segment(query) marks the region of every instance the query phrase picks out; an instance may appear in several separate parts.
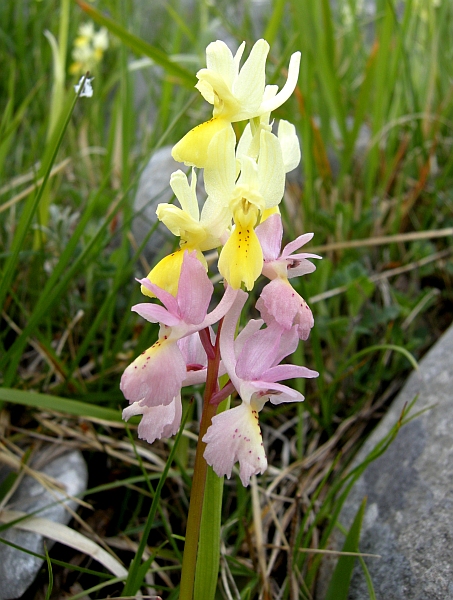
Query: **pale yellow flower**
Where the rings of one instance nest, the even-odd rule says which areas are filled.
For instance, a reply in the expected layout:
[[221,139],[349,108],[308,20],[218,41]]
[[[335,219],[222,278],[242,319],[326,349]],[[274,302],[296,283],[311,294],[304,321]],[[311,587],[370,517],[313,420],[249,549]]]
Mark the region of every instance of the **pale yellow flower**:
[[[177,283],[179,279],[184,251],[196,251],[198,259],[204,264],[207,271],[207,264],[202,252],[219,247],[227,236],[227,229],[231,222],[230,212],[227,206],[223,206],[208,199],[200,212],[196,191],[197,176],[193,169],[190,186],[187,177],[182,171],[178,170],[171,175],[170,185],[182,208],[168,203],[160,203],[157,208],[156,213],[158,217],[174,235],[180,237],[180,249],[160,261],[146,277],[152,282],[175,296],[177,292]],[[143,285],[141,290],[144,294],[152,297],[152,293]]]
[[[232,128],[226,128],[215,135],[210,145],[209,157],[205,169],[205,187],[211,201],[223,207],[228,207],[234,220],[232,232],[221,252],[218,265],[219,271],[233,288],[238,289],[243,283],[246,289],[251,290],[262,269],[263,263],[263,254],[255,230],[265,212],[278,206],[284,193],[285,171],[280,142],[276,136],[264,129],[260,133],[260,149],[257,161],[243,154],[237,161],[235,153],[235,136]],[[237,180],[238,164],[240,169],[240,174]]]
[[269,49],[268,43],[262,39],[256,42],[243,66],[239,68],[245,45],[244,41],[234,56],[224,42],[218,41],[209,44],[206,51],[207,67],[196,74],[199,80],[196,86],[205,99],[213,106],[213,118],[193,129],[178,142],[171,153],[176,160],[192,166],[204,167],[207,161],[209,144],[216,133],[231,126],[232,122],[256,118],[271,112],[280,106],[290,97],[297,83],[300,60],[300,52],[293,53],[290,60],[287,80],[281,91],[265,96],[265,64]]

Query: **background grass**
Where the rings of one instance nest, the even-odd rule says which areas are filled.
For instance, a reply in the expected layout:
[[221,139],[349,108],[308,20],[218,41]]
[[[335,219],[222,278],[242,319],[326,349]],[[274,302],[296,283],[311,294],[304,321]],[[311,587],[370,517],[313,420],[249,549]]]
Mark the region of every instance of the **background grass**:
[[[270,468],[255,484],[257,501],[233,479],[225,485],[219,598],[312,598],[320,557],[302,550],[325,548],[350,480],[343,475],[347,461],[403,382],[411,366],[407,351],[418,360],[452,321],[453,141],[453,8],[448,0],[369,1],[285,0],[259,4],[238,2],[132,2],[103,0],[84,6],[56,0],[0,2],[0,250],[1,288],[0,363],[3,443],[17,453],[31,443],[75,444],[83,449],[89,464],[92,510],[82,515],[128,566],[143,528],[153,493],[173,441],[136,447],[115,419],[125,402],[118,388],[119,376],[130,361],[153,342],[157,331],[128,310],[141,297],[134,277],[146,275],[139,244],[133,240],[134,197],[140,173],[156,148],[176,142],[189,128],[207,118],[211,110],[193,88],[195,72],[205,64],[205,45],[220,36],[235,48],[245,39],[249,47],[261,35],[272,42],[267,81],[282,84],[290,52],[302,50],[301,70],[297,92],[274,116],[295,122],[304,154],[300,168],[290,176],[282,209],[288,240],[308,230],[316,233],[312,245],[323,257],[315,272],[295,284],[312,306],[316,322],[309,341],[300,347],[293,361],[317,369],[322,375],[306,392],[305,405],[263,409],[262,421]],[[176,599],[192,464],[197,413],[194,408],[162,492],[158,519],[153,526],[148,591]],[[68,74],[77,26],[91,19],[110,28],[110,44],[94,73],[94,97],[78,99],[73,110],[75,77]],[[73,595],[100,583],[101,577],[54,565],[53,594],[71,590]],[[60,80],[46,30],[54,36],[64,61]],[[121,583],[91,592],[92,599],[121,593]],[[50,576],[42,574],[34,588],[45,590]],[[67,15],[67,47],[61,52],[65,11]],[[60,399],[78,400],[74,406]]]

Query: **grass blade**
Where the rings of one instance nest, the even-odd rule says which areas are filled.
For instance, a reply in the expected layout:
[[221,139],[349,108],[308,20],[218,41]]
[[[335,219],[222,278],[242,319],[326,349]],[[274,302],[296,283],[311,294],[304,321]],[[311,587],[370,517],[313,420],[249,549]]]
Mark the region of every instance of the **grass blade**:
[[40,409],[62,412],[76,416],[87,417],[115,422],[121,422],[121,413],[118,411],[83,402],[35,392],[11,389],[9,388],[0,388],[0,401],[4,401],[16,404],[20,404]]
[[179,431],[176,437],[172,448],[156,489],[148,517],[143,532],[137,552],[132,562],[123,592],[121,596],[132,596],[136,594],[140,587],[142,582],[141,563],[143,554],[147,544],[149,535],[153,524],[163,486],[165,482],[179,442],[181,438],[189,412],[189,406],[184,413]]
[[[350,583],[356,557],[343,555],[339,558],[326,595],[325,600],[347,600]],[[342,551],[345,552],[359,552],[358,548],[363,518],[366,505],[366,499],[365,497],[359,508],[346,538]]]

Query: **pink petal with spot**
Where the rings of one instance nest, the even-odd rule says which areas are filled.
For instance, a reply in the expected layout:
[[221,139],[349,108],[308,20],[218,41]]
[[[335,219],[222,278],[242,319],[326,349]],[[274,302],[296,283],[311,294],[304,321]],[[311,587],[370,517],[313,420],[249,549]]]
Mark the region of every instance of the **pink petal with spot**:
[[176,342],[168,340],[158,340],[153,346],[144,352],[131,364],[126,368],[121,379],[120,388],[126,398],[130,403],[139,402],[144,406],[154,407],[160,405],[168,405],[180,392],[182,383],[186,375],[186,364]]
[[262,442],[261,432],[258,421],[258,412],[244,402],[240,405],[213,417],[212,422],[202,440],[207,444],[204,454],[204,457],[208,464],[212,466],[216,474],[220,477],[225,475],[230,479],[234,463],[239,462],[240,477],[243,485],[247,486],[252,475],[263,473],[267,467],[267,461]]

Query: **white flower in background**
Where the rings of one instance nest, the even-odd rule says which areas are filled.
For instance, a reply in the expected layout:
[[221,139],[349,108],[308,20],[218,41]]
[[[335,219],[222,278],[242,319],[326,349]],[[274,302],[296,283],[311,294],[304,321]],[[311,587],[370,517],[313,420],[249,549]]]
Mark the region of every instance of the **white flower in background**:
[[354,20],[361,17],[364,9],[364,0],[355,0],[354,12],[349,2],[344,2],[341,6],[341,13],[343,24],[348,28],[352,27]]
[[93,95],[93,89],[91,83],[91,81],[95,78],[85,78],[85,76],[82,76],[79,81],[74,87],[76,95],[77,94],[79,94],[79,91],[83,84],[82,92],[81,90],[79,97],[92,97]]
[[99,31],[95,31],[93,22],[89,22],[80,25],[77,36],[74,42],[74,47],[72,53],[73,62],[70,67],[70,73],[75,75],[91,71],[98,65],[102,58],[105,50],[108,48],[108,33],[105,27],[101,28]]

